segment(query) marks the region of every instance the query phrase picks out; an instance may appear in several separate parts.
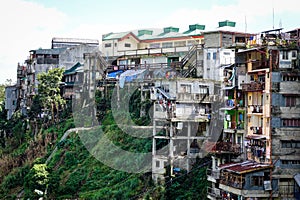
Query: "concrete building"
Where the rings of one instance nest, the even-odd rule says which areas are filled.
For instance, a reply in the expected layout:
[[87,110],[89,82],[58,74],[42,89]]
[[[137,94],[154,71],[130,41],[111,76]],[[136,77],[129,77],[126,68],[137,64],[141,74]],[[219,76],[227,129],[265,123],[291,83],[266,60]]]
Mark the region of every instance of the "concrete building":
[[11,85],[13,86],[9,86],[5,87],[5,108],[7,111],[7,117],[8,121],[10,119],[17,108],[18,92],[16,85]]
[[[151,98],[154,104],[153,112],[153,125],[152,176],[155,181],[164,180],[165,174],[169,174],[174,177],[176,173],[180,173],[185,171],[189,172],[195,162],[197,157],[202,158],[205,156],[206,152],[202,144],[208,139],[212,137],[212,127],[218,128],[212,125],[218,121],[218,115],[213,113],[217,112],[219,107],[216,102],[219,102],[219,94],[220,86],[217,82],[200,79],[173,79],[167,80],[155,81],[154,85],[151,89]],[[162,148],[162,144],[167,145]],[[167,171],[169,166],[170,171]]]
[[99,47],[99,41],[95,39],[91,39],[73,38],[67,38],[53,37],[51,43],[51,49],[62,48],[66,48],[73,47],[84,44],[93,47]]
[[[235,64],[230,67],[224,69],[224,83],[226,94],[226,100],[234,100],[229,104],[229,108],[234,106],[234,110],[226,109],[225,114],[224,133],[227,132],[229,125],[234,127],[232,134],[234,143],[239,143],[243,146],[238,157],[236,156],[226,157],[226,152],[219,151],[219,156],[213,156],[213,162],[212,169],[208,170],[208,179],[212,184],[208,191],[208,199],[248,199],[252,198],[263,199],[275,198],[282,199],[295,199],[297,182],[295,178],[300,171],[298,145],[300,128],[298,121],[300,114],[297,106],[299,99],[299,47],[295,46],[297,41],[291,41],[282,36],[281,29],[266,31],[259,36],[262,43],[257,43],[251,47],[237,51]],[[252,165],[251,170],[244,168]],[[240,139],[236,138],[242,133]],[[239,134],[239,126],[242,130]]]

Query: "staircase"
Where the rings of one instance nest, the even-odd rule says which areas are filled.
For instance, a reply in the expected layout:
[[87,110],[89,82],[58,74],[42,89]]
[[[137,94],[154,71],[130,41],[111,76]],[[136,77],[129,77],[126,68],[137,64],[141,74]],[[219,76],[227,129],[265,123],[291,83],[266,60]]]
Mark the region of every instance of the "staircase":
[[194,45],[188,52],[182,60],[182,64],[181,69],[182,77],[188,78],[186,77],[191,77],[196,73],[196,69],[198,64],[197,59],[197,55],[198,49],[201,47],[198,45]]

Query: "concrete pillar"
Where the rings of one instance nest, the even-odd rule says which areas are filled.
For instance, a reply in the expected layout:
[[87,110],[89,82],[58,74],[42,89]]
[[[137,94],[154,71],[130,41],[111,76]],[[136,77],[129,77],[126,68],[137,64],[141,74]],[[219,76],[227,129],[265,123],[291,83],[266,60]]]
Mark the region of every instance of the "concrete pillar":
[[191,171],[190,170],[190,144],[191,130],[191,124],[192,123],[188,122],[188,126],[187,137],[188,138],[187,141],[187,172]]
[[157,121],[153,120],[153,140],[152,151],[152,155],[155,156],[156,154],[156,142],[155,138],[156,132],[156,122]]
[[216,168],[216,161],[215,163],[216,159],[215,156],[210,157],[212,158],[212,170],[215,170]]
[[174,150],[173,135],[173,123],[170,123],[170,140],[169,149],[170,165],[170,171],[171,169],[170,174],[172,177],[173,173],[173,168]]

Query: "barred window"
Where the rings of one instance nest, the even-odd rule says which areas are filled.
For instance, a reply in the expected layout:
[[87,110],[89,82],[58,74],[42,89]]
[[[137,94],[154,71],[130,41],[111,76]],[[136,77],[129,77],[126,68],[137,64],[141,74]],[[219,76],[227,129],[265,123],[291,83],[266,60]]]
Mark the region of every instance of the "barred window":
[[285,127],[300,127],[300,119],[282,119],[282,126]]

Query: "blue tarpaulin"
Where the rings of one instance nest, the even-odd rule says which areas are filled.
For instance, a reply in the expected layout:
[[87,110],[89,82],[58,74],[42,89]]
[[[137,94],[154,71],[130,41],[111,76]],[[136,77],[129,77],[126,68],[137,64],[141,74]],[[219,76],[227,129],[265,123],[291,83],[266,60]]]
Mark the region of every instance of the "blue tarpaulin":
[[119,74],[120,77],[120,73],[121,74],[125,71],[121,70],[117,70],[119,71],[113,71],[108,73],[107,76],[108,79],[116,79]]
[[125,82],[132,82],[134,80],[139,79],[143,79],[146,72],[146,69],[139,69],[135,70],[128,70],[121,74],[120,77],[119,81],[120,85],[120,88],[123,88],[125,84]]

